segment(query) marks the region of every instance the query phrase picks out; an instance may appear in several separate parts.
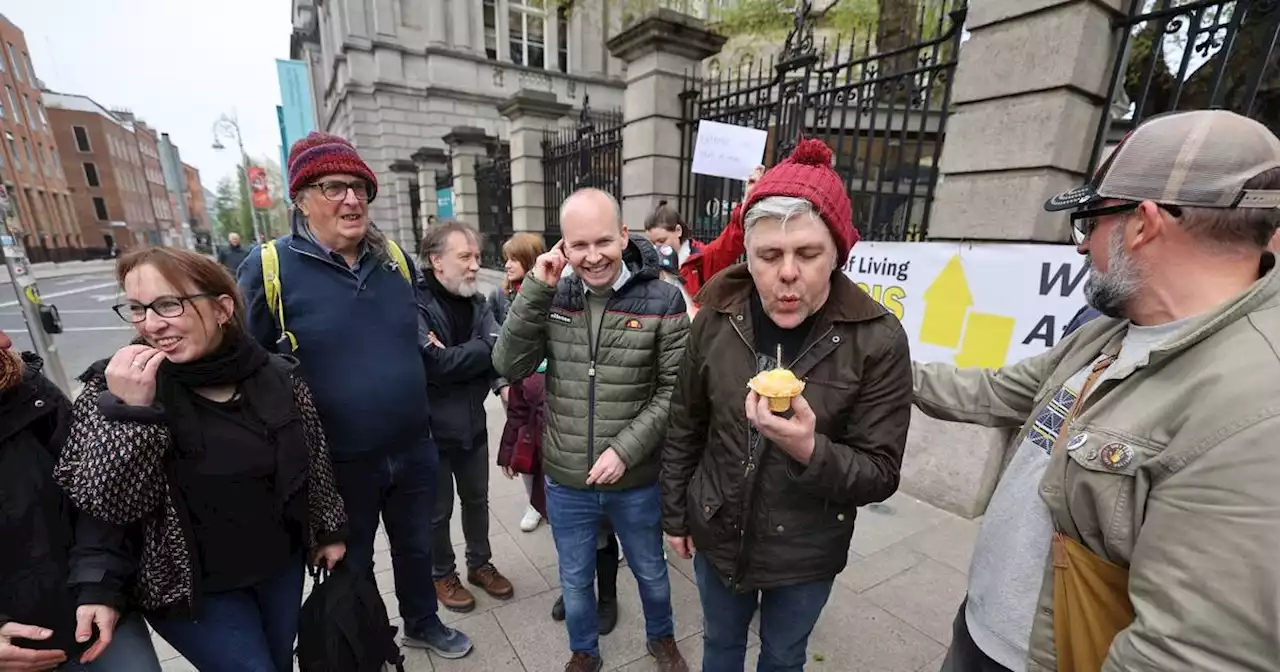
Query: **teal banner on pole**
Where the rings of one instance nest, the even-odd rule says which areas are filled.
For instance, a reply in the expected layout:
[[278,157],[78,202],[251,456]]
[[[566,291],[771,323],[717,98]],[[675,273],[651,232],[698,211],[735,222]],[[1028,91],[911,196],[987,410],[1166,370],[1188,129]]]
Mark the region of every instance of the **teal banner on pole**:
[[287,154],[289,145],[285,130],[285,123],[283,106],[276,106],[277,117],[278,125],[281,137],[281,160],[280,164],[282,180],[285,187],[285,194],[282,195],[286,202],[291,204],[291,200],[288,195],[288,171]]
[[[308,64],[302,61],[277,59],[277,64],[282,103],[279,112],[284,152],[286,156],[293,144],[317,128]],[[286,171],[288,166],[282,166]]]
[[453,192],[452,188],[437,189],[437,204],[438,220],[444,220],[453,219],[454,215]]

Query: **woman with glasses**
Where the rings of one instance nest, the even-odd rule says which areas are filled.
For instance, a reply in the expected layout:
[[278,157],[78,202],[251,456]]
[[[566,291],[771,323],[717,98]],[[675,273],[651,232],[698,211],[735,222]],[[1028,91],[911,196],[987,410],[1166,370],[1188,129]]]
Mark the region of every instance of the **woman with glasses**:
[[56,475],[73,500],[91,515],[108,522],[142,528],[137,595],[152,627],[202,672],[289,672],[301,601],[305,562],[332,567],[345,556],[346,515],[335,485],[324,434],[309,389],[294,373],[294,361],[269,353],[245,333],[240,295],[228,272],[209,258],[180,250],[153,248],[128,254],[118,262],[116,274],[126,300],[113,309],[138,331],[138,338],[108,359],[94,365],[80,378],[85,387],[74,406],[71,434]]

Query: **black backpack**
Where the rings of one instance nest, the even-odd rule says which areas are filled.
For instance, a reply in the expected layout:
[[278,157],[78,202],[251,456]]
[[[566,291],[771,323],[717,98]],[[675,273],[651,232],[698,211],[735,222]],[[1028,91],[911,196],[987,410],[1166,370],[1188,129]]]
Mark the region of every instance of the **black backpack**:
[[385,605],[374,582],[369,577],[359,574],[345,563],[340,563],[332,572],[322,569],[309,570],[316,584],[301,609],[296,651],[300,672],[380,672],[388,662],[399,672],[404,672],[404,659],[395,640],[398,629],[390,624]]

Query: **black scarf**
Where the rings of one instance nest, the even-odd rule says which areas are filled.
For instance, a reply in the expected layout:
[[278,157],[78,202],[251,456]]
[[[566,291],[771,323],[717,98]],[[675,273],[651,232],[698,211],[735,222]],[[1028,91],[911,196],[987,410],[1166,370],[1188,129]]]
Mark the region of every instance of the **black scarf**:
[[439,280],[433,271],[429,270],[424,274],[428,286],[439,302],[450,323],[452,342],[446,342],[445,345],[455,345],[467,342],[471,338],[472,324],[474,320],[474,305],[472,297],[461,297],[447,289]]
[[[295,400],[292,376],[282,368],[272,365],[271,356],[260,344],[238,330],[228,330],[218,348],[199,360],[185,363],[163,362],[158,370],[156,401],[164,410],[180,469],[208,448],[217,450],[217,446],[206,446],[196,409],[195,390],[201,388],[235,385],[249,414],[261,423],[269,444],[276,449],[276,469],[274,487],[280,511],[295,519],[305,515],[305,501],[295,502],[294,496],[304,485],[309,471],[310,451]],[[139,338],[134,344],[147,344]]]

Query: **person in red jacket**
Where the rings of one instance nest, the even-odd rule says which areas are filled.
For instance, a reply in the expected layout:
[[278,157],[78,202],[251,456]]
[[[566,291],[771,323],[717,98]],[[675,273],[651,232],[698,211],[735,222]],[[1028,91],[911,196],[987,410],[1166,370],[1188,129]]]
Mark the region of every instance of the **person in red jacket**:
[[[695,297],[702,286],[721,270],[735,264],[745,252],[741,203],[734,208],[727,226],[714,241],[704,244],[693,238],[689,228],[678,211],[665,201],[660,201],[659,205],[645,221],[646,236],[655,246],[668,245],[677,250],[680,264],[679,273],[688,296]],[[759,165],[747,180],[743,198],[744,203],[766,169]]]

